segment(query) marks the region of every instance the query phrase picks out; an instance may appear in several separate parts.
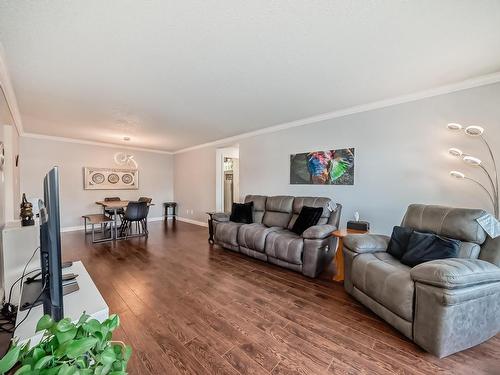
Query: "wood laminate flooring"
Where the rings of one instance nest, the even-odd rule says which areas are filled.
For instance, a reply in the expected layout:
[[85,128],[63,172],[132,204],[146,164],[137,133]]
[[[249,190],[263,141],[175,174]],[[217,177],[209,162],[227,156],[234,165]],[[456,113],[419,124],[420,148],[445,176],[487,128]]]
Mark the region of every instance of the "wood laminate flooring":
[[109,243],[93,244],[80,232],[63,233],[63,260],[82,260],[113,313],[120,314],[121,326],[114,337],[131,344],[134,350],[129,369],[130,374],[434,374],[500,374],[500,335],[479,346],[441,360],[426,353],[344,292],[342,285],[327,280],[329,275],[317,280],[207,244],[207,228],[180,222],[174,223],[153,222],[149,224],[150,238],[136,238]]

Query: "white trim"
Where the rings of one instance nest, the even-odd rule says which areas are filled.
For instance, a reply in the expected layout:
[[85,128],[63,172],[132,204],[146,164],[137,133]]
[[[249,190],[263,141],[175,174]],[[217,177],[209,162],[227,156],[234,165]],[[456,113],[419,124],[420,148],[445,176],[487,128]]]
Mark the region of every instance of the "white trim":
[[[60,232],[62,233],[66,232],[79,231],[83,231],[84,229],[84,225],[78,225],[80,226],[75,226],[65,227],[61,228]],[[163,221],[164,219],[164,217],[162,216],[160,217],[154,217],[148,218],[148,222]]]
[[11,113],[14,122],[13,126],[14,125],[19,136],[21,136],[24,132],[22,121],[19,110],[15,94],[13,89],[8,70],[5,60],[5,55],[3,47],[0,42],[0,90],[5,98],[8,107]]
[[203,222],[190,219],[177,216],[176,215],[176,219],[179,221],[188,223],[204,227],[208,227],[208,223],[207,222]]
[[221,146],[237,142],[239,140],[256,136],[266,134],[323,121],[369,111],[437,96],[468,89],[500,82],[500,72],[494,73],[431,89],[378,101],[346,108],[331,112],[268,127],[230,137],[225,138],[210,142],[189,147],[172,152],[176,154],[212,146]]
[[28,133],[24,132],[21,137],[49,140],[62,142],[82,144],[100,146],[105,147],[125,149],[147,152],[157,153],[164,154],[172,155],[173,153],[168,151],[153,149],[121,145],[110,143],[84,140],[73,138],[54,136],[35,133]]

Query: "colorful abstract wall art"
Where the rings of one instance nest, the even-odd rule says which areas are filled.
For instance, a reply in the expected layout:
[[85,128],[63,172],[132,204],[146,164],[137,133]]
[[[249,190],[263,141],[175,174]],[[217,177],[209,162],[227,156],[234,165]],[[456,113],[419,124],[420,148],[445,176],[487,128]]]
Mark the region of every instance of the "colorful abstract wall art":
[[354,185],[354,158],[355,148],[347,148],[345,149],[331,150],[294,154],[290,156],[290,184],[310,184],[333,185]]

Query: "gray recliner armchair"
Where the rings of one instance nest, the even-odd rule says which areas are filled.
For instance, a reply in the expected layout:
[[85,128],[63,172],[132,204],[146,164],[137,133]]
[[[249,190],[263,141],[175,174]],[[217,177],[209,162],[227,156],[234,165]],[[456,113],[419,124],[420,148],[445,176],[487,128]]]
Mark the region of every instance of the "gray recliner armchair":
[[430,232],[461,241],[459,257],[427,262],[410,268],[386,252],[390,237],[381,235],[370,234],[346,236],[344,240],[345,278],[344,284],[346,291],[425,350],[439,357],[443,357],[479,344],[496,335],[500,330],[500,237],[491,240],[475,220],[484,215],[485,211],[477,209],[465,209],[415,204],[409,206],[401,225],[422,232]]

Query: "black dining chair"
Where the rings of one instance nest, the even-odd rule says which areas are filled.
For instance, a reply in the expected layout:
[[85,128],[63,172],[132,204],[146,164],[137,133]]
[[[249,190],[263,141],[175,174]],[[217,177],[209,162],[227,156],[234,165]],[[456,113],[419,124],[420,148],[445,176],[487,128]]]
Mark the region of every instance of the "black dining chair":
[[152,198],[146,197],[139,197],[138,201],[141,202],[145,202],[149,204],[152,202]]
[[[122,218],[122,223],[120,229],[120,236],[127,238],[128,237],[138,236],[141,235],[148,236],[147,220],[147,216],[149,211],[148,203],[144,202],[138,202],[133,201],[129,202]],[[132,226],[133,223],[136,223],[136,227],[138,232],[135,236],[131,234]],[[139,225],[142,230],[142,235],[139,230]]]

